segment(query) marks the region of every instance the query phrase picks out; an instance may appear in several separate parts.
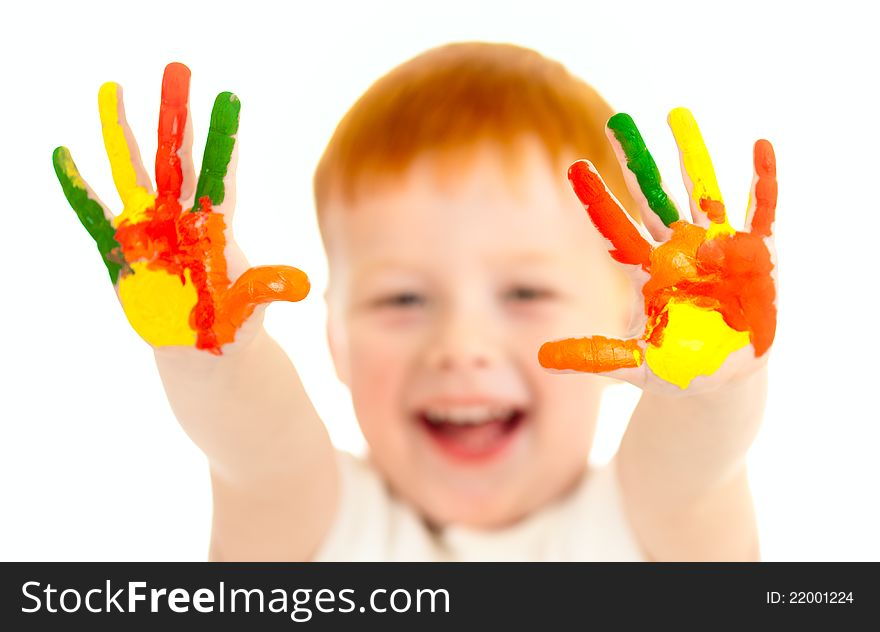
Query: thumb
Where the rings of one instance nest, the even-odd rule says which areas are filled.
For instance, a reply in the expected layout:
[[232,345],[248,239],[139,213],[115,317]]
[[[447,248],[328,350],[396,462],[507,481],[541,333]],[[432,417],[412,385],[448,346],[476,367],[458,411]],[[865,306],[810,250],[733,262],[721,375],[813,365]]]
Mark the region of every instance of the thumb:
[[236,329],[251,315],[257,305],[278,301],[297,302],[306,297],[310,289],[310,283],[306,274],[297,268],[289,266],[261,266],[246,270],[235,282],[224,295],[220,307],[225,316],[224,320],[228,322]]

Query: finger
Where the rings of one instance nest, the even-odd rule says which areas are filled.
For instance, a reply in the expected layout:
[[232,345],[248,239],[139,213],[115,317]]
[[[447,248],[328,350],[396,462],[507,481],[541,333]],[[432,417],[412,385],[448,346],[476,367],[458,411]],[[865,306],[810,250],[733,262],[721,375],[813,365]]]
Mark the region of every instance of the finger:
[[606,132],[624,175],[630,193],[642,209],[642,218],[651,235],[658,241],[666,241],[671,235],[670,225],[680,219],[679,211],[664,186],[658,168],[633,120],[628,114],[620,113],[611,117],[606,125]]
[[64,194],[80,221],[94,240],[110,275],[111,281],[115,286],[124,263],[122,258],[120,245],[115,238],[115,230],[112,223],[113,216],[82,178],[67,148],[58,146],[53,153],[53,166]]
[[610,243],[609,251],[613,259],[625,264],[639,265],[647,270],[650,264],[651,245],[642,235],[615,198],[590,162],[582,160],[574,163],[569,167],[568,176],[575,193],[584,206],[596,228]]
[[125,118],[121,86],[109,81],[100,87],[99,94],[99,111],[105,148],[110,162],[113,179],[123,204],[123,211],[116,221],[128,220],[134,222],[145,218],[145,210],[152,207],[155,199],[152,190],[152,186],[141,159],[137,145]]
[[194,211],[201,210],[201,199],[206,196],[210,199],[215,212],[230,213],[234,205],[235,185],[234,177],[236,152],[236,137],[238,130],[240,110],[240,102],[236,96],[228,91],[217,95],[211,115],[211,120],[199,177],[196,189]]
[[638,339],[623,340],[598,336],[566,339],[544,343],[539,350],[538,359],[542,367],[559,371],[575,371],[593,373],[603,373],[625,369],[632,369],[640,367],[644,360],[644,352]]
[[732,234],[735,232],[729,224],[723,201],[711,160],[700,131],[692,114],[686,108],[680,107],[670,112],[668,121],[676,140],[680,155],[682,174],[690,199],[690,207],[694,223],[708,228],[707,237],[711,238],[722,233]]
[[225,320],[236,329],[250,316],[257,305],[278,301],[296,302],[306,297],[310,289],[310,283],[306,274],[297,268],[286,266],[262,266],[249,269],[240,276],[224,296],[221,308]]
[[751,233],[763,237],[771,236],[774,222],[777,196],[776,163],[774,149],[769,141],[761,139],[756,142],[754,148],[754,175],[749,200],[749,205],[746,217],[746,227]]
[[[155,166],[156,174],[157,199],[166,201],[187,199],[192,194],[191,126],[188,103],[191,72],[185,65],[178,63],[167,64],[163,77],[158,132],[158,143]],[[190,177],[189,191],[184,191],[187,171]],[[184,158],[189,162],[184,165]]]

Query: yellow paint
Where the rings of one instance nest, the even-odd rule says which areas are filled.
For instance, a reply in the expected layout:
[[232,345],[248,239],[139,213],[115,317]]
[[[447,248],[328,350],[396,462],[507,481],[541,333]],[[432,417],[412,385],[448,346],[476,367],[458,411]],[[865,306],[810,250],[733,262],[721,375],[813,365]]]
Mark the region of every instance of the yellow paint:
[[118,294],[129,322],[139,335],[150,344],[157,347],[172,345],[194,346],[196,342],[196,331],[189,326],[189,319],[191,312],[197,301],[197,292],[189,276],[189,270],[185,271],[185,283],[181,283],[180,278],[164,271],[148,269],[146,262],[135,262],[131,264],[133,274],[125,274],[119,281]]
[[749,344],[749,332],[739,332],[728,326],[719,312],[698,307],[689,302],[678,302],[673,300],[668,303],[668,324],[664,331],[661,346],[647,345],[646,361],[653,372],[659,377],[684,389],[698,375],[710,375],[718,370],[730,353]]
[[[698,207],[701,199],[709,199],[723,203],[715,172],[701,133],[693,116],[688,109],[681,107],[672,110],[669,115],[669,124],[677,143],[681,156],[682,163],[693,187],[689,193]],[[711,239],[722,234],[734,234],[735,230],[730,226],[726,214],[722,223],[712,223],[707,232],[707,238]]]
[[633,356],[637,366],[641,365],[643,360],[641,351],[637,349],[633,351]]
[[147,219],[146,210],[154,206],[155,198],[144,186],[137,184],[137,174],[133,161],[133,152],[126,139],[125,132],[120,120],[119,95],[119,86],[115,83],[109,82],[102,85],[99,91],[99,110],[105,147],[110,162],[113,179],[123,203],[123,212],[115,218],[116,227],[124,220],[135,222]]
[[706,233],[706,239],[713,239],[721,235],[734,235],[736,232],[727,220],[726,214],[724,222],[720,223],[711,222]]
[[59,162],[61,167],[73,186],[79,189],[86,190],[87,188],[85,181],[82,178],[74,162],[70,153],[66,148],[62,148],[58,155],[60,158]]

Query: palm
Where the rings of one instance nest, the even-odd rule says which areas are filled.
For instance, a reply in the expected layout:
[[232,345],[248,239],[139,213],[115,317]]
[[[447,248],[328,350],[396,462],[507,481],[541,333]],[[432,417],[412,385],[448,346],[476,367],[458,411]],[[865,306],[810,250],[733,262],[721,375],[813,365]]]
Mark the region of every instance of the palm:
[[289,265],[248,268],[230,235],[228,222],[234,203],[234,158],[240,105],[235,95],[221,92],[215,102],[199,178],[193,194],[193,169],[190,156],[192,134],[188,108],[189,70],[182,64],[169,64],[164,73],[160,111],[155,193],[140,160],[138,149],[126,124],[119,85],[106,83],[98,94],[104,140],[115,183],[123,203],[123,211],[114,218],[81,177],[67,149],[59,146],[52,157],[56,172],[67,199],[97,245],[127,317],[134,329],[152,346],[192,346],[219,354],[221,347],[231,342],[257,306],[276,300],[298,301],[310,290],[307,275]]
[[643,216],[651,237],[643,234],[628,218],[590,163],[579,160],[568,170],[572,186],[600,233],[610,242],[610,255],[628,268],[641,293],[634,328],[640,335],[624,340],[596,336],[545,343],[538,354],[541,364],[550,369],[608,373],[642,386],[668,388],[671,383],[681,389],[714,384],[751,371],[761,364],[774,338],[776,318],[772,231],[776,198],[775,161],[771,144],[762,140],[755,144],[755,180],[748,213],[748,232],[735,231],[729,223],[709,158],[695,122],[687,110],[677,109],[669,117],[681,154],[684,179],[688,187],[694,224],[679,219],[678,211],[663,187],[655,165],[630,117],[620,113],[608,122],[608,132],[636,198],[642,202]]

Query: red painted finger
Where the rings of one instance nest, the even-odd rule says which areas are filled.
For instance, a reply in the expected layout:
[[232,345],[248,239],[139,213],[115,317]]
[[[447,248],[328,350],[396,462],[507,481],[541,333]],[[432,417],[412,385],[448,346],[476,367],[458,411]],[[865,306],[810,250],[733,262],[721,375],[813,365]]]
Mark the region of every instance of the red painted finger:
[[624,340],[598,336],[554,341],[543,344],[538,353],[539,362],[543,368],[562,370],[571,370],[594,373],[606,372],[619,369],[640,367],[643,360],[643,353],[636,339]]
[[611,244],[609,251],[612,257],[621,263],[638,265],[647,270],[649,266],[652,247],[644,238],[613,196],[591,163],[583,160],[574,163],[569,167],[568,176],[575,193],[585,208],[593,223],[599,231]]
[[754,160],[755,178],[751,201],[753,208],[749,209],[751,217],[749,229],[753,234],[764,237],[770,236],[775,218],[775,212],[777,200],[776,162],[774,150],[770,142],[762,139],[756,142],[754,148]]
[[181,194],[184,175],[179,152],[183,144],[187,122],[190,70],[184,65],[176,62],[167,65],[163,77],[158,133],[158,144],[155,167],[156,171],[157,201],[178,200]]

